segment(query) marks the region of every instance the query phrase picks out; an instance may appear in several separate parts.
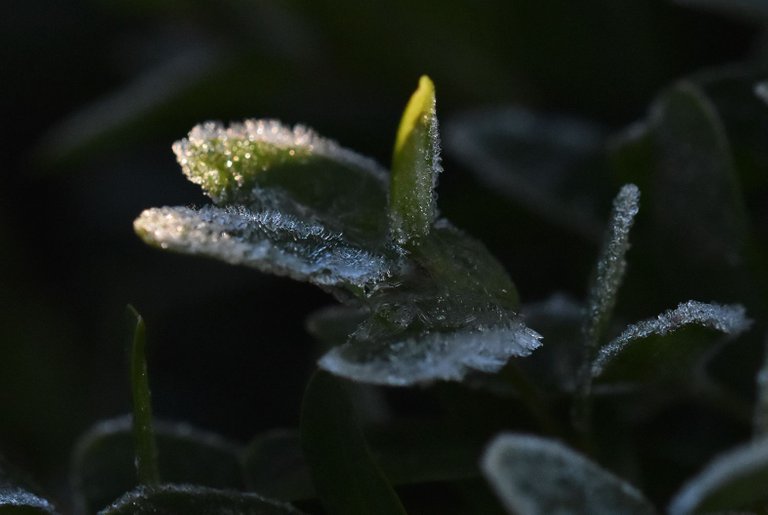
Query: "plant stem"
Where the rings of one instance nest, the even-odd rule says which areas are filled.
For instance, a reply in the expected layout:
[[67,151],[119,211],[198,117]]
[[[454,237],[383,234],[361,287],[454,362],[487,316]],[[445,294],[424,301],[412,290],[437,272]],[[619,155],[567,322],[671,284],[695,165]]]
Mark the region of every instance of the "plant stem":
[[128,316],[132,324],[133,333],[131,357],[131,379],[133,402],[133,432],[136,458],[135,462],[139,484],[150,486],[156,486],[160,484],[157,455],[156,441],[152,423],[151,398],[149,387],[145,349],[146,345],[146,332],[144,320],[141,316],[130,304],[127,308]]

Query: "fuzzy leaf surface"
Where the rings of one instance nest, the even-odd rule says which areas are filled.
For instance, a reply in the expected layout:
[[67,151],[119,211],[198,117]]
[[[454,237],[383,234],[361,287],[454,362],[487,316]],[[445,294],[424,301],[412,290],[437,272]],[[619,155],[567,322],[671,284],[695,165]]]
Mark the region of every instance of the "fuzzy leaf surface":
[[637,489],[589,460],[555,441],[531,436],[511,434],[501,434],[490,444],[482,460],[482,469],[492,487],[510,514],[543,515],[604,515],[623,514],[648,515],[656,513],[652,506]]

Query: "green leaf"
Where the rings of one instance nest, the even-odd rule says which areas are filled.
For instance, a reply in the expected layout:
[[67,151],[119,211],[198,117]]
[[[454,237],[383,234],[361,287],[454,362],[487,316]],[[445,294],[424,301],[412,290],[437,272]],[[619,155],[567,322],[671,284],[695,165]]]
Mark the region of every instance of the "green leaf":
[[212,257],[228,263],[249,266],[265,272],[311,282],[319,286],[345,288],[359,294],[391,273],[395,263],[388,257],[351,244],[343,233],[336,232],[318,222],[306,221],[293,215],[274,210],[252,211],[244,207],[220,207],[207,206],[199,209],[182,207],[146,209],[134,223],[135,231],[149,244],[177,252]]
[[596,200],[607,182],[606,168],[602,162],[605,142],[605,131],[595,124],[576,118],[546,115],[517,107],[508,107],[501,109],[485,109],[468,112],[452,119],[446,126],[446,151],[452,154],[484,184],[494,192],[503,195],[540,218],[563,227],[592,240],[599,240],[603,225]]
[[309,465],[315,489],[326,509],[335,515],[396,514],[403,515],[405,511],[399,499],[373,458],[341,381],[323,372],[316,372],[310,381],[303,400],[301,418],[301,439],[305,457]]
[[[135,457],[130,416],[125,416],[99,423],[82,436],[75,447],[72,462],[72,479],[78,513],[92,513],[114,501],[117,497],[137,486],[134,462]],[[158,470],[165,481],[202,485],[215,488],[243,488],[242,470],[239,459],[240,448],[216,435],[182,424],[158,421],[155,425],[157,444],[159,451]]]
[[422,75],[417,89],[412,96],[403,114],[397,133],[392,163],[392,170],[390,182],[390,221],[392,234],[399,243],[414,243],[429,233],[437,215],[435,190],[438,175],[441,171],[438,126],[435,108],[435,92],[434,85],[429,77]]
[[173,149],[186,176],[195,184],[199,184],[218,206],[243,206],[251,210],[275,210],[304,219],[313,218],[331,231],[341,232],[352,242],[376,242],[384,238],[387,229],[385,216],[386,196],[386,172],[374,162],[319,136],[313,130],[298,125],[291,129],[273,120],[247,120],[241,124],[233,124],[226,128],[211,122],[196,126],[186,138],[174,144]]
[[713,460],[703,471],[686,483],[670,502],[669,515],[686,515],[690,514],[752,509],[756,502],[764,503],[768,501],[768,490],[765,486],[768,481],[768,439],[761,440],[729,451]]
[[241,515],[301,515],[299,511],[287,504],[265,498],[257,494],[215,489],[189,485],[165,485],[157,487],[140,487],[124,495],[110,506],[99,512],[102,515],[230,515],[234,513]]
[[579,515],[652,514],[656,511],[639,491],[629,484],[558,442],[537,437],[512,434],[501,434],[490,444],[482,460],[482,467],[484,474],[510,514],[542,515],[557,514]]
[[52,503],[32,491],[33,489],[28,486],[27,481],[23,480],[19,476],[6,461],[0,458],[0,513],[10,515],[24,515],[53,514],[57,513]]
[[132,332],[131,361],[131,381],[133,404],[133,434],[135,445],[135,461],[138,479],[140,484],[152,486],[159,484],[160,480],[157,461],[157,450],[155,436],[152,423],[152,410],[145,349],[146,345],[145,326],[143,319],[135,309],[129,305],[127,311]]
[[[739,305],[728,305],[708,304],[695,301],[688,301],[651,319],[645,320],[629,326],[616,338],[601,348],[592,366],[592,376],[596,377],[602,374],[608,364],[634,342],[645,339],[653,335],[664,336],[690,325],[697,325],[716,330],[725,334],[735,337],[747,330],[751,325],[751,321],[746,317],[744,307]],[[655,358],[660,362],[658,354]]]

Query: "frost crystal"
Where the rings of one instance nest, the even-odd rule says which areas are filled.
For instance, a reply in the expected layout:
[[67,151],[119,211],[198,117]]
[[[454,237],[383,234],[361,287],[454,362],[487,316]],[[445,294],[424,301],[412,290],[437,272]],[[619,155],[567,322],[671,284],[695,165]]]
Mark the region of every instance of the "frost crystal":
[[502,434],[490,444],[482,459],[481,469],[496,493],[510,512],[531,515],[613,515],[618,514],[651,515],[656,512],[641,493],[631,485],[556,441],[526,435]]
[[617,294],[622,282],[626,266],[625,256],[629,246],[629,233],[639,209],[639,190],[633,183],[623,186],[614,201],[610,220],[590,291],[587,303],[588,311],[584,331],[584,335],[587,348],[590,353],[596,348],[605,325],[609,320],[615,305]]
[[752,503],[766,498],[765,478],[768,474],[768,440],[762,440],[730,451],[713,460],[700,474],[689,481],[673,499],[668,510],[671,515],[687,515],[696,513],[728,511],[738,507],[746,507]]
[[332,232],[318,224],[313,224],[276,211],[253,212],[243,207],[220,208],[207,206],[198,210],[184,207],[151,209],[144,211],[134,223],[135,230],[146,242],[168,250],[217,258],[228,263],[250,266],[266,272],[288,276],[298,280],[306,280],[322,286],[335,286],[347,283],[361,287],[366,283],[382,279],[389,273],[386,258],[349,245],[340,234]]
[[654,335],[663,336],[689,325],[697,325],[713,329],[729,335],[736,336],[750,328],[751,322],[745,315],[745,308],[740,305],[724,305],[703,303],[695,301],[688,301],[659,315],[655,318],[642,321],[627,327],[624,332],[608,344],[601,348],[592,366],[592,376],[597,377],[602,373],[608,363],[628,345],[635,341]]
[[498,372],[512,356],[527,356],[541,345],[540,335],[528,328],[517,318],[505,325],[475,330],[465,329],[447,333],[433,332],[422,336],[388,342],[374,341],[353,341],[331,350],[318,362],[321,368],[341,376],[368,383],[396,386],[402,386],[441,380],[461,380],[469,370],[491,373]]

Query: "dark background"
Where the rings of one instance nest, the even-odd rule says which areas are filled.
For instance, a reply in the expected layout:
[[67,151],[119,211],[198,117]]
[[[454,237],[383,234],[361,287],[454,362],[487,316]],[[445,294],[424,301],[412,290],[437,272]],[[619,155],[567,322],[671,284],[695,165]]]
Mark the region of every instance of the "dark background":
[[[242,1],[11,0],[5,3],[0,22],[2,182],[0,186],[0,448],[7,457],[59,492],[75,437],[99,419],[129,411],[124,319],[125,304],[133,304],[147,319],[155,412],[158,417],[186,420],[244,442],[259,430],[297,424],[301,393],[318,351],[302,327],[306,313],[333,300],[315,288],[206,260],[166,254],[144,246],[132,232],[132,220],[146,207],[205,203],[206,199],[181,174],[169,147],[199,121],[273,117],[289,123],[302,122],[387,166],[400,113],[422,72],[430,75],[436,84],[441,122],[469,108],[513,104],[584,117],[615,131],[642,117],[659,88],[696,69],[744,58],[760,47],[760,33],[750,24],[662,1],[634,0],[527,0],[478,2],[412,1]],[[483,239],[509,270],[524,300],[538,300],[559,289],[582,295],[596,246],[542,225],[474,181],[448,154],[439,190],[443,213],[463,228]]]

